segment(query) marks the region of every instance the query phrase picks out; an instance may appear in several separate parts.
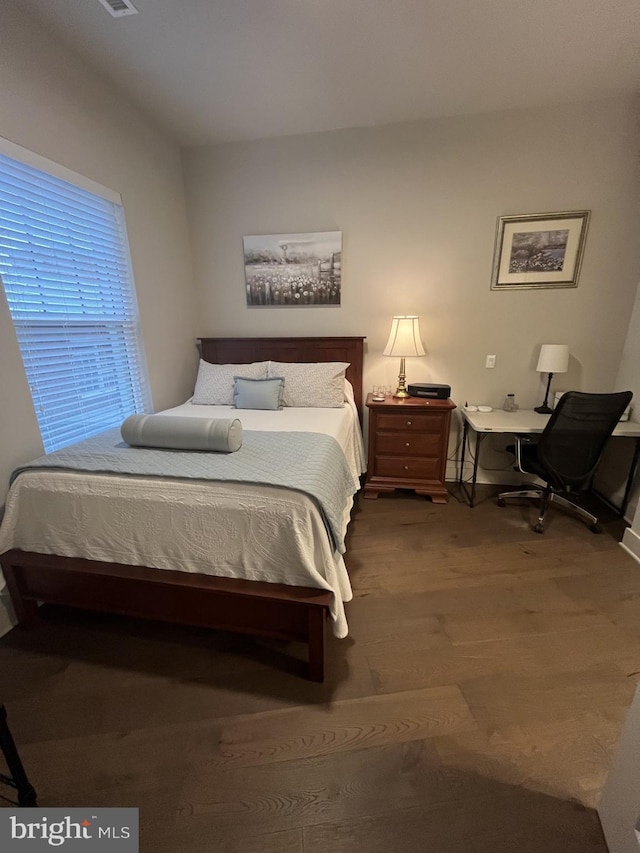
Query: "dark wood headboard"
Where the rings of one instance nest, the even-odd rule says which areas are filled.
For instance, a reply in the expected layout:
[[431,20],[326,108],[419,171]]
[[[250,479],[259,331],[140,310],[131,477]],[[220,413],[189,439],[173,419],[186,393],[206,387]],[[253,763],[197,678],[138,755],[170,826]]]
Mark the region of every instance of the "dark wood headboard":
[[364,337],[314,337],[250,338],[200,338],[202,359],[208,362],[217,364],[232,363],[247,363],[270,360],[285,362],[321,362],[338,361],[351,363],[346,372],[346,378],[353,384],[355,401],[362,421],[363,390],[362,386]]

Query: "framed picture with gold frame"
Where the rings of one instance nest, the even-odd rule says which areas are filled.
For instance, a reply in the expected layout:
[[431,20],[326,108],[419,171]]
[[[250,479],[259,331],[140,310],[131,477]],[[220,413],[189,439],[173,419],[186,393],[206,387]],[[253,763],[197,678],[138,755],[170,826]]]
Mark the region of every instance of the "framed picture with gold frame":
[[564,288],[577,287],[588,227],[590,210],[502,217],[498,219],[491,286],[492,290],[520,290],[540,288]]

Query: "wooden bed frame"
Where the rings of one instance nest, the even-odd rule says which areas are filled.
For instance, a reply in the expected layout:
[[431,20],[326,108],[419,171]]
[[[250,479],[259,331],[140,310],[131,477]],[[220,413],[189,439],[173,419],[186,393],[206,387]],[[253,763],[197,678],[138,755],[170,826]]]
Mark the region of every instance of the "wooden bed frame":
[[[235,632],[287,641],[305,641],[308,645],[308,678],[320,682],[324,681],[325,625],[332,596],[327,590],[218,577],[13,550],[0,554],[0,561],[20,626],[33,626],[40,620],[38,601]],[[356,403],[362,422],[362,397],[363,337],[319,337],[311,338],[200,338],[202,359],[214,363],[249,363],[254,361],[313,362],[342,361],[351,363],[346,374],[353,386]]]

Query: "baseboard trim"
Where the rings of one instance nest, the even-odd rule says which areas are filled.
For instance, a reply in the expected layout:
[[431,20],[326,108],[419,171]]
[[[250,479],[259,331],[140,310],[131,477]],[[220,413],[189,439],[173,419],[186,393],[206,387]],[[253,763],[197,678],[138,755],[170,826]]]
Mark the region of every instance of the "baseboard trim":
[[637,562],[640,562],[640,535],[631,528],[627,528],[624,533],[623,538],[620,544],[622,548],[628,552]]

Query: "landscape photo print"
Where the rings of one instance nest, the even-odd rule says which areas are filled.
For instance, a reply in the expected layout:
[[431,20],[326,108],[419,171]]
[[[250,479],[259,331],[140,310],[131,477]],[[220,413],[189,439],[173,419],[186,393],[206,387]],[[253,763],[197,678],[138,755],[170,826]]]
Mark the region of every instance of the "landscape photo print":
[[573,211],[561,213],[500,217],[498,222],[491,289],[564,288],[577,286],[589,218],[589,211]]
[[248,306],[340,306],[341,298],[342,231],[247,236],[243,237],[246,297]]

